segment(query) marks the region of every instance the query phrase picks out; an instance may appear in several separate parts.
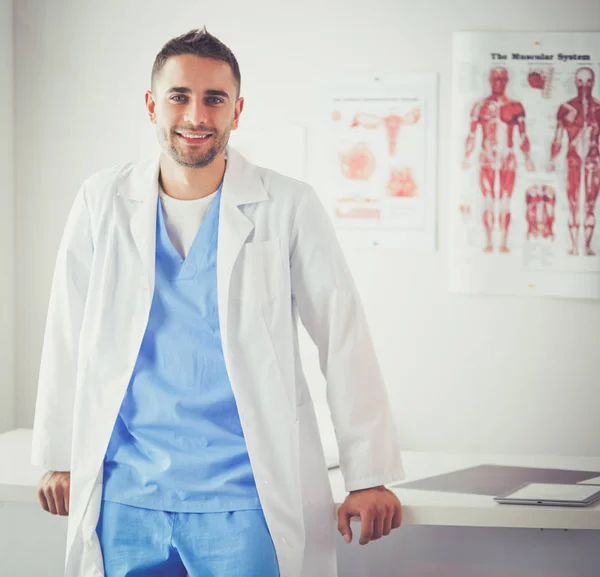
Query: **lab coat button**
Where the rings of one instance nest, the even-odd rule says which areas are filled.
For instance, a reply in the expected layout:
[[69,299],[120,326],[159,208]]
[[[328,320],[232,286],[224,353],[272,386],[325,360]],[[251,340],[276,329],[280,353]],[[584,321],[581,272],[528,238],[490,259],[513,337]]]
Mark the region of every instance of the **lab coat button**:
[[287,544],[287,542],[285,538],[283,537],[282,536],[281,540],[283,544]]

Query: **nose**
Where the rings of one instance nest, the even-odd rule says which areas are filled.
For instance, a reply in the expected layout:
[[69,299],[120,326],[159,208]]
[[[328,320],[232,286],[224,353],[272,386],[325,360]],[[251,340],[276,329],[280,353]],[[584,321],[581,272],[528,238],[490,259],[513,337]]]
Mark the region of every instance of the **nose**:
[[191,99],[186,107],[184,115],[184,120],[195,127],[202,125],[206,125],[208,122],[208,108],[201,99],[197,100]]

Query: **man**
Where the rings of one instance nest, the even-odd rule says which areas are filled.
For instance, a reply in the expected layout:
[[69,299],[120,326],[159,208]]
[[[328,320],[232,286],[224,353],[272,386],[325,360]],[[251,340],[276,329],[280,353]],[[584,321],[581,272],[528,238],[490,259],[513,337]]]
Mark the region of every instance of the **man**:
[[313,189],[303,183],[252,165],[227,145],[230,131],[237,128],[244,103],[237,61],[229,49],[205,31],[194,30],[167,43],[156,58],[146,104],[150,120],[156,125],[161,151],[158,158],[101,171],[84,181],[70,212],[56,262],[43,347],[34,429],[32,461],[48,470],[39,485],[40,504],[53,514],[69,514],[65,575],[69,577],[144,575],[239,577],[331,577],[336,574],[334,506],[313,406],[299,356],[297,325],[299,317],[317,345],[340,452],[340,465],[349,495],[339,510],[337,529],[351,541],[350,516],[361,516],[360,544],[382,537],[401,524],[401,503],[384,485],[404,477],[386,392],[360,300],[329,219]]
[[570,218],[568,223],[571,240],[569,255],[579,255],[580,205],[580,192],[582,180],[585,191],[584,209],[585,255],[590,256],[597,255],[591,245],[596,222],[595,215],[595,207],[600,188],[600,102],[592,95],[595,79],[594,71],[588,67],[582,67],[575,72],[575,85],[578,93],[576,97],[560,105],[557,113],[555,134],[551,147],[551,158],[547,168],[548,172],[554,172],[556,159],[561,149],[562,141],[566,132],[568,138],[566,188],[569,205]]
[[[501,254],[510,252],[507,242],[511,216],[510,201],[514,189],[516,173],[516,160],[513,148],[515,127],[518,131],[521,139],[521,150],[524,154],[526,171],[534,171],[535,167],[530,156],[530,145],[525,126],[525,112],[521,103],[512,99],[505,94],[508,81],[508,71],[502,67],[497,67],[490,70],[489,81],[492,93],[474,104],[471,111],[469,132],[466,141],[463,169],[469,168],[469,158],[474,149],[477,129],[481,125],[483,137],[480,158],[480,187],[484,197],[485,204],[483,218],[486,240],[484,252],[491,253],[494,249],[492,240],[495,218],[494,202],[496,198],[495,181],[499,183],[498,195],[500,199],[499,223],[502,236],[500,247]],[[460,210],[466,210],[464,204]]]

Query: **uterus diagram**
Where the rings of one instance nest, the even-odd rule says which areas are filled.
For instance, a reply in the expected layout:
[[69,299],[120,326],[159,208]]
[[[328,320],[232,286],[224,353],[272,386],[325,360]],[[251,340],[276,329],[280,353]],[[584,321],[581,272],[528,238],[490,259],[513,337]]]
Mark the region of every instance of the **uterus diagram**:
[[371,130],[376,130],[383,127],[386,132],[389,154],[392,157],[396,156],[398,138],[402,127],[415,124],[421,119],[421,110],[419,106],[403,115],[399,114],[391,114],[384,116],[368,113],[356,113],[353,118],[350,128],[361,127]]
[[[399,197],[408,197],[415,196],[417,187],[410,167],[402,166],[398,163],[397,154],[398,141],[403,127],[413,125],[419,122],[421,118],[421,108],[417,107],[404,114],[391,113],[385,116],[371,113],[357,112],[348,127],[350,129],[361,127],[368,130],[384,130],[387,140],[387,146],[388,158],[394,161],[390,168],[386,187],[388,196]],[[354,144],[338,153],[341,171],[345,178],[355,181],[368,181],[374,174],[378,166],[378,159],[367,142],[363,141]],[[341,120],[340,116],[334,116],[334,120]],[[386,159],[380,159],[382,163]]]

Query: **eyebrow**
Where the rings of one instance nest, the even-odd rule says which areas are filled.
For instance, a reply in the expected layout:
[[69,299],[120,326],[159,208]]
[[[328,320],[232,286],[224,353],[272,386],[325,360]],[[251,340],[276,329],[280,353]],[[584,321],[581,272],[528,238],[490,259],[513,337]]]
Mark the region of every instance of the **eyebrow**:
[[[228,99],[229,95],[226,91],[213,89],[209,89],[204,92],[205,96],[220,96]],[[191,89],[187,87],[171,87],[166,94],[168,95],[173,93],[188,94],[192,93]]]

